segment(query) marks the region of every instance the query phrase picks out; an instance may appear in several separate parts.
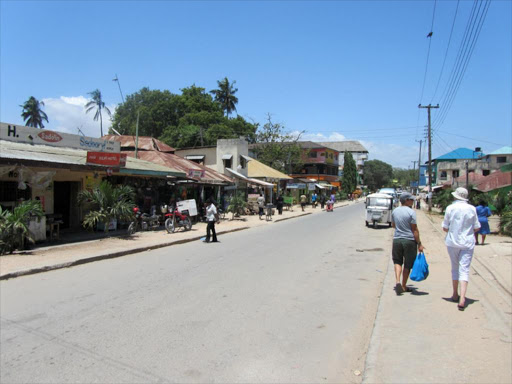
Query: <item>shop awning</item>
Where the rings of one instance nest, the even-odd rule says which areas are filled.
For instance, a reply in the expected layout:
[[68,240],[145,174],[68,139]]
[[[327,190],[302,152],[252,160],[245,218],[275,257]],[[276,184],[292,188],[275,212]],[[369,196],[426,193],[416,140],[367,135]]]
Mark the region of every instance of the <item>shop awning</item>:
[[290,180],[293,179],[289,176],[262,163],[257,160],[251,158],[247,156],[243,156],[248,162],[248,173],[249,177],[254,178],[261,178],[279,180]]
[[322,189],[328,189],[328,188],[323,186],[320,184],[315,184],[317,188]]
[[233,155],[230,154],[226,154],[222,156],[222,160],[231,160],[233,156]]
[[245,182],[250,184],[254,184],[262,186],[269,188],[273,187],[273,183],[268,183],[261,180],[259,180],[247,177],[244,175],[240,173],[229,168],[226,168],[227,171],[237,178]]
[[185,159],[190,160],[204,160],[205,156],[203,155],[187,155],[186,154]]
[[250,182],[263,186],[272,188],[275,185],[271,183],[270,183],[260,180],[252,178],[249,178]]

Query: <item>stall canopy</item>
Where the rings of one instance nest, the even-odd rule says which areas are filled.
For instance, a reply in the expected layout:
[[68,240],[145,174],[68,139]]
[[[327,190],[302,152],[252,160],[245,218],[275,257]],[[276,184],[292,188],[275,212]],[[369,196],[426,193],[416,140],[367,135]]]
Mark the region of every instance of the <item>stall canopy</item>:
[[[11,164],[21,162],[27,166],[49,167],[66,168],[74,170],[105,170],[107,166],[87,164],[87,151],[79,149],[74,149],[63,147],[56,147],[44,145],[36,145],[0,140],[0,159],[2,163]],[[186,174],[170,166],[165,166],[138,159],[127,158],[126,165],[123,167],[114,169],[114,173],[118,172],[122,174],[131,175],[184,178]]]
[[243,181],[249,184],[257,185],[269,188],[273,188],[273,185],[274,184],[248,177],[232,169],[228,168],[226,168],[227,171],[235,177],[242,181]]
[[248,173],[249,177],[254,178],[261,178],[269,180],[287,180],[292,179],[291,177],[256,160],[247,156],[244,156],[248,162]]

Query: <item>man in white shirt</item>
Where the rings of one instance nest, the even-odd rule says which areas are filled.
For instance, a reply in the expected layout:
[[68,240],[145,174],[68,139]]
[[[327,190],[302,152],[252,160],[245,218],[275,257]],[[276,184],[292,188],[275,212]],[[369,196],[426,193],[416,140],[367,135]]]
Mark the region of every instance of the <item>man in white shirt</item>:
[[[451,301],[458,302],[458,309],[462,312],[465,308],[465,298],[468,284],[470,264],[471,264],[475,243],[474,233],[479,230],[480,226],[475,207],[467,203],[468,199],[468,192],[465,188],[459,187],[452,194],[456,199],[454,203],[447,207],[442,225],[443,229],[447,234],[445,242],[451,260],[453,292]],[[458,294],[458,288],[460,280],[460,297]]]

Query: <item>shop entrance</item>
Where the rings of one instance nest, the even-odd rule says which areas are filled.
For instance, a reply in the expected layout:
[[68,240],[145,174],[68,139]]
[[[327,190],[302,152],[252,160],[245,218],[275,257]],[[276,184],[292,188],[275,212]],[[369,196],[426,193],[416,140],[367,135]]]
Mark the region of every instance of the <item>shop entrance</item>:
[[77,196],[81,186],[80,182],[56,182],[54,184],[54,213],[56,217],[63,221],[61,228],[75,228],[80,226],[80,209],[77,202]]

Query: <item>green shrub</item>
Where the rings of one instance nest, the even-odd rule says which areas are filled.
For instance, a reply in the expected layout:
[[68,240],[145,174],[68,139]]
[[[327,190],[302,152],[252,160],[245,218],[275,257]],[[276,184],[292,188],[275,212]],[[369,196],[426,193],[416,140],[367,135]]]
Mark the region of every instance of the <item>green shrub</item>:
[[512,210],[508,210],[508,211],[503,212],[500,218],[499,226],[500,230],[500,233],[508,236],[512,236]]
[[247,204],[245,200],[245,198],[244,194],[240,191],[236,191],[236,192],[229,200],[229,204],[227,208],[227,212],[231,212],[232,214],[232,219],[234,219],[235,215],[238,216],[244,213],[244,210]]
[[0,254],[11,253],[16,249],[23,248],[25,243],[25,239],[32,241],[28,227],[29,223],[31,217],[41,218],[44,214],[40,201],[34,200],[28,200],[15,207],[13,211],[3,210],[0,206]]
[[446,208],[454,201],[454,197],[452,195],[453,189],[449,188],[447,189],[443,189],[435,194],[432,199],[432,203],[436,206],[441,209],[441,212],[445,212]]

